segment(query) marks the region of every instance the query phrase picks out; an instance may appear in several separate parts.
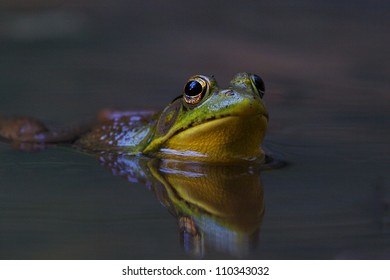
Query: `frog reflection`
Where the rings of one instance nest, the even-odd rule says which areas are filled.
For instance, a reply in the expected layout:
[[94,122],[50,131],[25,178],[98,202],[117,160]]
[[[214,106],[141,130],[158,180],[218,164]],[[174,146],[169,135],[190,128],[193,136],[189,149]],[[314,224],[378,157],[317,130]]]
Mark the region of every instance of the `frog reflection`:
[[201,163],[188,163],[180,161],[149,159],[131,156],[122,156],[115,154],[102,154],[99,161],[114,173],[125,177],[130,181],[136,181],[144,184],[154,192],[158,199],[170,212],[177,219],[179,231],[180,241],[187,253],[196,257],[202,257],[209,252],[225,253],[238,257],[245,257],[257,240],[260,226],[264,212],[263,189],[260,178],[260,166],[246,165],[212,165]]

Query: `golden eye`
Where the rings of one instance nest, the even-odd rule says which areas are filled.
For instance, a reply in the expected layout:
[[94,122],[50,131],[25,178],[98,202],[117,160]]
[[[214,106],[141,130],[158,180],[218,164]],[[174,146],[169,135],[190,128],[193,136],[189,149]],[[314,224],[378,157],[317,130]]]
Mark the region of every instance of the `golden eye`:
[[197,104],[202,100],[204,96],[207,91],[207,82],[203,79],[199,77],[194,77],[189,80],[185,86],[184,89],[183,97],[186,103],[193,105]]
[[262,78],[255,74],[252,74],[251,77],[252,82],[255,87],[257,90],[261,98],[263,98],[265,92],[265,88],[264,83],[262,79]]

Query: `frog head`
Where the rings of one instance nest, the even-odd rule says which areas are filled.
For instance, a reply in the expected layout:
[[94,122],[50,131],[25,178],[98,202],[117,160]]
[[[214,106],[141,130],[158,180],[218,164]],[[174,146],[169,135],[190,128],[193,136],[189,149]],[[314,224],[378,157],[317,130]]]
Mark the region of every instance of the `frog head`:
[[219,88],[215,78],[202,75],[197,75],[190,77],[183,90],[183,94],[174,100],[162,111],[157,122],[154,135],[144,150],[144,153],[160,157],[174,159],[190,161],[230,163],[244,161],[264,161],[264,155],[261,146],[266,130],[268,121],[268,114],[262,99],[264,94],[264,83],[259,76],[247,73],[240,73],[235,75],[227,88]]

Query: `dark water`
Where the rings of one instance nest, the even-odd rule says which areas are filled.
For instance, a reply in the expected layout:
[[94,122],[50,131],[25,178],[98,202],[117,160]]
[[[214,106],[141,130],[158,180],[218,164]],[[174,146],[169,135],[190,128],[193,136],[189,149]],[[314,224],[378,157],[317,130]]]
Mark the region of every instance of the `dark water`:
[[[88,119],[104,107],[147,108],[161,108],[180,93],[187,78],[196,73],[215,75],[220,85],[225,85],[236,72],[245,71],[260,74],[266,82],[266,101],[270,114],[270,125],[264,146],[290,164],[287,168],[260,172],[264,194],[265,214],[253,239],[246,248],[228,247],[229,239],[208,240],[202,256],[208,258],[302,259],[323,259],[390,258],[390,193],[389,180],[390,74],[389,4],[385,1],[296,1],[289,5],[278,1],[265,5],[252,1],[230,5],[215,1],[148,3],[144,1],[82,1],[67,3],[43,1],[3,1],[0,5],[0,110],[2,114],[36,116],[50,123],[65,123]],[[26,153],[14,150],[0,141],[0,259],[134,259],[145,258],[178,259],[195,257],[182,248],[177,219],[162,203],[158,196],[142,184],[130,182],[100,166],[94,157],[63,147],[54,147],[40,152]]]

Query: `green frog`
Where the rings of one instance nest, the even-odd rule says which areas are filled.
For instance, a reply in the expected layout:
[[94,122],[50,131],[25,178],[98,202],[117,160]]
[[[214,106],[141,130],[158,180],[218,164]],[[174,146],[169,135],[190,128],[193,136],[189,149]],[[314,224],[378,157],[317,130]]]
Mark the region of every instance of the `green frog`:
[[220,89],[214,77],[199,75],[191,76],[184,86],[183,93],[160,112],[145,111],[139,112],[111,110],[106,110],[100,113],[98,118],[99,122],[93,126],[87,125],[65,130],[51,129],[38,120],[30,118],[8,118],[0,117],[0,136],[18,143],[46,144],[64,142],[71,142],[85,150],[96,152],[118,152],[133,155],[140,154],[160,158],[186,161],[232,163],[247,161],[254,162],[264,162],[265,156],[261,146],[268,125],[268,113],[263,101],[265,89],[263,80],[255,74],[243,73],[238,73],[233,78],[227,88]]

